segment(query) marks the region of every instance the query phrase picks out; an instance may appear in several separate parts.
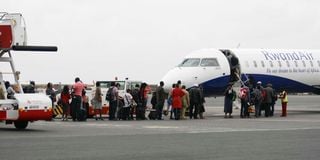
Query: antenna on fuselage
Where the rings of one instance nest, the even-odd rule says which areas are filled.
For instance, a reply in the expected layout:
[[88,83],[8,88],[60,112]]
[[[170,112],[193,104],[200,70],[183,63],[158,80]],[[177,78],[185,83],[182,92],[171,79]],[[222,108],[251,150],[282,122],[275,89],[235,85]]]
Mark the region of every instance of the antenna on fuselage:
[[242,43],[238,43],[237,47],[235,48],[240,48],[241,44]]

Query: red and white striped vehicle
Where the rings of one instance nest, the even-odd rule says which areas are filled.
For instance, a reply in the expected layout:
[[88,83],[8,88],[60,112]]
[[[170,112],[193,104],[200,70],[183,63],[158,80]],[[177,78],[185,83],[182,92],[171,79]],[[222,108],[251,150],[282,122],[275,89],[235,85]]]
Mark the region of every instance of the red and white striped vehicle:
[[[57,47],[53,46],[26,46],[26,29],[25,25],[24,20],[21,14],[17,13],[12,14],[6,13],[0,13],[0,63],[9,63],[11,71],[6,71],[2,70],[6,67],[0,67],[0,121],[4,122],[7,124],[14,124],[17,129],[25,129],[29,122],[40,120],[52,120],[52,104],[50,99],[44,94],[24,94],[20,83],[19,82],[19,76],[20,72],[16,71],[11,51],[57,51]],[[13,98],[9,99],[7,97],[7,93],[3,76],[6,74],[13,75],[15,82],[16,93]]]

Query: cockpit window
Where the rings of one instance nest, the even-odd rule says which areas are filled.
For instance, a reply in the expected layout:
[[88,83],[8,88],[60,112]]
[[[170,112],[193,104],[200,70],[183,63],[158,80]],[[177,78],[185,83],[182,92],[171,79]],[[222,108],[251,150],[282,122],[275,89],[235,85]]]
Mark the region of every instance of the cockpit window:
[[189,58],[191,59],[186,59],[178,66],[181,67],[195,67],[199,65],[200,61],[200,59],[198,58]]
[[219,66],[219,64],[216,58],[203,58],[201,62],[200,66],[206,67],[209,66],[207,67],[214,66]]

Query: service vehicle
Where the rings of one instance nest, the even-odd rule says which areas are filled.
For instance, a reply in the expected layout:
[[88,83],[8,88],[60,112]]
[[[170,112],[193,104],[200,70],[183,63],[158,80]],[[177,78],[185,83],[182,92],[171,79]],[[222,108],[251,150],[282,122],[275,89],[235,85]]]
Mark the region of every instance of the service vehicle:
[[[11,71],[4,71],[2,67],[0,70],[0,121],[4,122],[7,124],[13,124],[18,129],[25,129],[28,125],[29,121],[30,122],[41,120],[52,120],[52,103],[48,96],[44,94],[25,94],[23,90],[19,81],[19,76],[20,72],[16,71],[11,51],[57,51],[57,47],[53,46],[27,46],[26,27],[25,22],[22,14],[18,13],[10,13],[0,12],[0,63],[6,63],[10,65]],[[12,75],[15,81],[14,88],[17,93],[12,97],[8,97],[7,90],[5,86],[4,76],[2,76],[7,74]]]
[[[108,115],[109,109],[109,103],[106,99],[106,95],[108,90],[111,86],[112,81],[113,82],[121,84],[120,85],[119,92],[119,96],[122,97],[128,88],[129,89],[133,90],[134,89],[136,84],[137,84],[141,85],[142,81],[138,81],[130,80],[127,78],[125,80],[101,81],[96,81],[96,83],[99,82],[100,84],[101,89],[102,93],[102,114],[107,115]],[[89,118],[90,117],[93,117],[95,113],[94,110],[94,108],[90,102],[88,113]],[[95,93],[96,88],[95,86],[91,89],[93,90],[86,95],[89,97],[89,103],[92,98],[93,98]]]

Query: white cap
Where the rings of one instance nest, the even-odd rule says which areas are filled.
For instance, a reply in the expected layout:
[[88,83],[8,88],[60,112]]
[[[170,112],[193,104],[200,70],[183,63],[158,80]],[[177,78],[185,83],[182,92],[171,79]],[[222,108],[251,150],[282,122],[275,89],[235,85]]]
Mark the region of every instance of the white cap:
[[257,84],[262,84],[262,82],[260,81],[258,81]]

